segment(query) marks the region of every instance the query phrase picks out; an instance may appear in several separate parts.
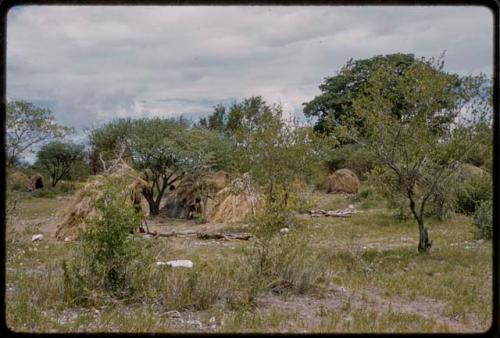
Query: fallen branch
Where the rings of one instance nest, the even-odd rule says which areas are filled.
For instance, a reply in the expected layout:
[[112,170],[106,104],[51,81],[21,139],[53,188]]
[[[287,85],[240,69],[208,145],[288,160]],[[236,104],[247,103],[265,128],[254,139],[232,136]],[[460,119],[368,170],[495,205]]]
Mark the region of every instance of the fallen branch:
[[181,236],[185,235],[186,236],[191,235],[195,235],[196,233],[196,231],[192,230],[187,230],[185,231],[181,231],[175,232],[177,231],[173,231],[166,233],[159,233],[155,231],[153,232],[146,232],[146,234],[154,236],[163,237],[175,237],[179,235]]
[[184,231],[173,231],[166,233],[159,233],[155,231],[153,232],[146,232],[146,234],[151,235],[157,237],[168,237],[187,236],[196,235],[200,239],[215,239],[238,240],[249,240],[253,235],[246,233],[229,233],[211,232],[207,232],[191,230],[186,230]]
[[213,233],[207,232],[198,232],[196,236],[200,239],[223,239],[230,240],[234,239],[239,240],[249,240],[252,236],[252,235],[245,233],[227,233],[211,232]]
[[323,209],[310,210],[309,213],[312,217],[349,217],[355,213],[357,213],[356,212],[354,208],[344,208],[346,209],[334,210],[321,210]]

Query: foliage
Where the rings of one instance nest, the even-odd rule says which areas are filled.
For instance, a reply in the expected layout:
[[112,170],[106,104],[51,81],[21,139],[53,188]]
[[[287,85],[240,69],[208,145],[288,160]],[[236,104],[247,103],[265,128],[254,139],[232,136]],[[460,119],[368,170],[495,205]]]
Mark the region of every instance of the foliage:
[[69,177],[72,169],[77,161],[81,161],[83,157],[83,146],[71,143],[65,143],[57,141],[54,141],[43,146],[37,154],[37,161],[35,165],[44,169],[49,175],[51,179],[52,185],[54,188],[61,179]]
[[129,238],[130,232],[140,226],[140,218],[128,199],[126,199],[121,192],[125,187],[115,180],[109,180],[105,186],[103,196],[96,200],[95,207],[102,215],[94,219],[88,229],[81,233],[79,251],[73,262],[63,265],[67,290],[71,291],[66,297],[82,297],[84,302],[91,297],[92,290],[104,290],[116,296],[122,296],[131,291],[128,287],[128,268],[132,260],[139,255],[137,244]]
[[[314,127],[316,131],[328,133],[332,132],[336,123],[344,124],[346,120],[352,118],[354,111],[354,102],[360,97],[365,95],[364,89],[367,84],[374,81],[373,76],[381,68],[398,77],[407,77],[407,72],[417,67],[434,74],[433,76],[441,77],[449,84],[451,90],[458,85],[457,77],[446,73],[421,60],[415,58],[413,54],[398,54],[380,55],[368,59],[356,60],[349,60],[335,76],[326,78],[319,87],[322,93],[304,104],[303,112],[306,117],[317,117],[318,119]],[[382,98],[391,100],[393,105],[383,112],[398,119],[410,107],[412,102],[389,82],[384,91],[378,93]],[[453,106],[453,100],[449,97],[442,96],[435,103],[437,109],[445,109]],[[363,120],[361,116],[356,122],[357,127],[362,130]],[[342,143],[349,142],[349,138],[341,139]],[[439,122],[446,123],[450,121],[443,120]]]
[[[386,177],[382,181],[387,189],[404,198],[409,204],[412,214],[418,224],[420,237],[418,248],[420,252],[427,251],[431,245],[424,222],[426,206],[436,195],[439,189],[458,168],[459,161],[476,150],[478,143],[474,126],[479,122],[486,120],[492,109],[480,96],[480,87],[484,82],[484,77],[460,79],[462,86],[458,91],[456,86],[457,78],[443,72],[444,61],[440,58],[425,60],[411,65],[401,74],[395,73],[391,67],[381,66],[372,72],[369,80],[364,87],[364,94],[357,97],[353,104],[354,114],[352,118],[346,118],[344,123],[338,125],[337,131],[341,138],[346,137],[362,145],[373,154],[383,166],[379,173]],[[360,120],[365,121],[361,129],[358,124]],[[386,114],[397,109],[398,114]],[[401,106],[401,99],[405,104]]]
[[[115,158],[120,151],[122,146],[125,142],[126,138],[130,135],[133,122],[132,118],[118,118],[120,119],[115,119],[99,128],[95,128],[89,131],[89,134],[88,138],[90,147],[90,162],[93,169],[93,174],[96,174],[103,169],[103,161],[105,162]],[[124,151],[121,155],[124,160],[127,160],[130,156],[130,155],[125,148]]]
[[373,169],[376,164],[376,160],[370,152],[357,144],[345,144],[338,147],[335,147],[332,152],[332,156],[328,159],[327,163],[330,172],[343,168],[347,168],[353,171],[356,175],[362,179],[365,179],[370,170]]
[[478,229],[478,237],[484,239],[492,239],[493,235],[493,204],[491,200],[482,201],[476,209],[473,216],[473,223]]
[[150,184],[150,188],[144,191],[144,195],[150,206],[150,212],[154,215],[158,214],[161,201],[168,187],[188,174],[194,175],[206,173],[211,166],[211,162],[214,158],[213,154],[207,149],[212,139],[208,131],[196,129],[189,129],[187,125],[180,121],[164,119],[141,119],[134,121],[130,134],[126,140],[127,147],[131,154],[136,167],[145,173],[145,178]]
[[[291,292],[301,294],[311,291],[324,279],[325,272],[318,254],[313,250],[308,232],[298,230],[286,213],[276,213],[268,212],[260,215],[254,231],[259,236],[258,241],[247,253],[246,257],[249,262],[254,279],[259,280],[264,290],[269,290],[278,294]],[[286,227],[288,232],[279,232],[279,227]]]
[[47,141],[54,138],[61,138],[68,133],[72,129],[56,124],[50,110],[34,106],[32,103],[25,101],[12,101],[7,103],[6,112],[6,151],[7,149],[6,163],[7,167],[12,167],[18,163],[22,154],[35,145],[42,144]]
[[137,169],[143,171],[143,177],[149,184],[149,188],[143,191],[144,196],[149,204],[151,214],[158,214],[160,204],[165,194],[168,194],[168,187],[188,175],[200,178],[212,169],[216,170],[231,167],[231,143],[224,137],[216,132],[201,128],[191,128],[185,120],[178,119],[143,118],[141,119],[121,119],[113,121],[98,129],[93,130],[90,136],[92,156],[105,163],[107,159],[121,155],[123,159],[129,162]]
[[492,199],[492,180],[490,176],[476,176],[468,180],[454,186],[455,192],[455,199],[454,203],[456,211],[465,214],[473,214],[481,204]]
[[200,126],[229,135],[234,136],[238,139],[246,136],[244,135],[251,133],[275,116],[279,108],[268,106],[261,96],[253,96],[249,98],[245,98],[242,102],[235,103],[228,107],[218,105],[214,108],[214,112],[206,119],[200,120]]

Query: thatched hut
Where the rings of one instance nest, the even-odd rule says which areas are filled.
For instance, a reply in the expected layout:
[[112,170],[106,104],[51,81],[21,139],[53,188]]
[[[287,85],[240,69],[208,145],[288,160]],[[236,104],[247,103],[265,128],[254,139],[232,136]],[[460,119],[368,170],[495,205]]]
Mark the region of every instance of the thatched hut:
[[97,217],[99,211],[95,208],[94,203],[104,193],[103,188],[107,177],[118,181],[116,182],[125,182],[126,186],[123,193],[131,202],[141,214],[143,217],[147,215],[149,211],[147,203],[143,197],[142,191],[148,186],[146,181],[143,180],[135,170],[122,161],[120,161],[106,171],[108,172],[103,175],[98,175],[91,177],[83,187],[77,191],[67,205],[60,209],[57,215],[63,218],[62,222],[57,225],[56,238],[60,240],[68,239],[73,240],[77,238],[80,229],[85,229],[93,218]]
[[229,183],[229,177],[227,173],[223,171],[201,175],[188,175],[169,187],[169,195],[165,204],[162,208],[161,213],[167,217],[172,218],[182,218],[191,219],[198,216],[201,217],[206,217],[207,203],[209,198],[214,198],[217,192],[223,189]]
[[206,181],[209,187],[213,192],[217,192],[223,189],[224,188],[230,183],[229,176],[225,171],[220,170],[212,174],[210,174],[206,177],[205,181]]
[[485,170],[481,168],[471,164],[467,163],[462,163],[458,168],[457,172],[456,173],[456,179],[461,182],[468,181],[479,178],[488,177],[489,173]]
[[21,191],[29,191],[31,186],[31,181],[28,177],[27,175],[20,171],[16,171],[9,174],[8,173],[7,180],[8,184],[12,190]]
[[198,177],[188,176],[179,181],[175,186],[171,185],[169,188],[169,194],[167,197],[167,202],[161,210],[161,213],[167,217],[172,218],[182,218],[191,219],[196,216],[205,216],[205,207],[208,196],[207,183]]
[[211,212],[208,218],[209,221],[215,223],[243,223],[247,217],[255,215],[261,205],[259,196],[248,174],[244,174],[243,176],[234,180],[227,186],[216,194],[215,199],[216,203]]
[[39,174],[36,174],[32,176],[30,180],[30,191],[34,191],[35,190],[44,188],[44,180],[43,176]]
[[345,193],[354,194],[358,192],[360,184],[359,180],[355,173],[348,169],[339,169],[330,175],[327,182],[326,187],[326,193]]

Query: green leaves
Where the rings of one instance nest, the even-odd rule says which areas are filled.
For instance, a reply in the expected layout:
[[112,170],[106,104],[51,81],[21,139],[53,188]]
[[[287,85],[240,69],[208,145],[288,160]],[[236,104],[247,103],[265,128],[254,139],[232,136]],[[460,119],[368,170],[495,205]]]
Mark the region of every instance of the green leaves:
[[69,176],[71,170],[75,164],[83,158],[83,146],[70,143],[66,143],[55,141],[42,147],[37,154],[37,160],[35,165],[44,169],[50,176],[52,180],[52,185],[55,186],[61,179]]
[[[400,118],[411,111],[415,107],[411,104],[420,98],[426,97],[425,105],[434,105],[437,110],[448,107],[455,102],[447,96],[442,94],[443,90],[450,92],[455,90],[459,83],[456,76],[443,72],[439,65],[442,60],[431,60],[433,64],[416,58],[411,54],[402,54],[398,53],[359,60],[349,60],[336,76],[326,78],[319,87],[322,93],[309,102],[304,103],[304,114],[308,117],[318,117],[315,127],[316,132],[330,133],[340,125],[353,122],[363,133],[363,126],[369,123],[355,114],[355,102],[369,96],[376,104],[381,113]],[[410,90],[411,83],[420,81],[421,77],[432,76],[446,83],[447,87],[441,88],[441,92],[435,91],[439,87],[419,87],[417,91]],[[404,79],[411,82],[405,84],[398,79]],[[349,142],[349,139],[339,138],[344,142]]]
[[33,146],[54,138],[61,138],[73,130],[72,129],[56,124],[50,110],[37,107],[31,103],[26,101],[12,101],[7,103],[6,116],[6,128],[7,166],[10,167],[16,164],[21,154],[29,149]]

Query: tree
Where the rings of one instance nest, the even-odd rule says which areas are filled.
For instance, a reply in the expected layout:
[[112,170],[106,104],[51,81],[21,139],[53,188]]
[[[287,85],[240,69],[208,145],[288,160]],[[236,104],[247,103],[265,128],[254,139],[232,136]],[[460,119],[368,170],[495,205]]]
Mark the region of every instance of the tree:
[[200,120],[200,126],[223,133],[229,136],[233,136],[238,139],[251,132],[260,126],[264,120],[268,120],[274,114],[273,110],[277,107],[268,106],[265,101],[261,96],[251,96],[253,97],[246,98],[241,102],[232,104],[231,106],[227,107],[220,105],[214,106],[214,112],[207,118]]
[[12,101],[7,103],[6,118],[7,129],[6,142],[7,157],[6,162],[7,168],[14,166],[19,160],[20,155],[35,145],[42,144],[47,141],[54,138],[63,138],[71,129],[55,123],[51,111],[47,109],[36,107],[31,103],[26,101],[20,101]]
[[[447,74],[440,69],[432,68],[426,63],[414,57],[414,54],[398,54],[382,55],[376,56],[369,59],[355,60],[349,60],[335,76],[325,78],[323,83],[319,87],[322,93],[308,102],[303,103],[303,112],[306,117],[316,117],[317,121],[314,127],[316,131],[323,133],[329,133],[333,131],[336,123],[342,124],[346,118],[353,118],[353,102],[360,96],[367,95],[364,91],[365,85],[370,82],[373,74],[381,67],[398,76],[403,76],[409,70],[416,66],[427,68],[428,72],[440,73],[439,76],[446,79],[450,89],[459,86],[456,75]],[[391,83],[387,83],[388,86],[384,92],[379,94],[387,95],[395,103],[385,112],[401,118],[401,113],[409,108],[405,97],[394,91]],[[454,103],[447,97],[442,97],[437,103],[442,108],[450,108]],[[364,121],[357,121],[358,127],[362,127]],[[348,140],[341,140],[343,144]],[[441,121],[446,124],[450,121]]]
[[202,134],[196,129],[190,129],[186,121],[178,121],[171,119],[142,119],[134,121],[129,134],[125,141],[136,167],[144,172],[145,178],[150,184],[150,188],[143,191],[144,196],[148,202],[151,214],[158,215],[162,199],[170,186],[189,174],[202,173],[209,170],[213,154],[207,150],[206,144],[210,143],[207,133]]
[[51,179],[52,185],[54,188],[61,179],[69,176],[74,164],[83,158],[83,146],[71,143],[64,143],[56,141],[43,146],[38,153],[35,165],[44,168],[48,173]]
[[[479,143],[475,126],[492,112],[488,103],[480,97],[482,77],[469,77],[461,79],[461,90],[456,90],[456,81],[454,76],[449,76],[442,71],[444,64],[443,58],[431,59],[415,63],[408,67],[404,73],[397,73],[389,66],[381,66],[372,72],[369,80],[363,87],[363,94],[358,96],[353,102],[353,116],[336,125],[340,136],[348,138],[362,145],[372,153],[379,161],[379,176],[384,176],[383,184],[407,199],[410,210],[418,224],[419,236],[418,252],[427,252],[431,244],[425,222],[425,208],[436,195],[448,186],[451,176],[457,169],[462,160],[476,151]],[[405,104],[397,115],[387,113],[395,110],[402,99]],[[364,122],[362,129],[357,123],[361,118]],[[445,107],[442,102],[447,102]]]
[[144,190],[143,194],[149,205],[150,213],[154,215],[158,214],[162,200],[170,192],[169,187],[187,175],[201,176],[208,172],[211,168],[218,169],[228,168],[231,164],[231,159],[227,156],[232,144],[220,133],[202,128],[192,128],[186,119],[178,119],[144,118],[142,119],[118,119],[91,131],[90,136],[91,151],[94,162],[101,162],[100,168],[107,161],[116,157],[118,153],[134,167],[143,173],[143,177],[149,184],[149,188]]
[[[102,164],[116,157],[118,153],[122,150],[121,148],[127,138],[130,134],[133,123],[133,120],[129,118],[120,118],[112,121],[99,128],[92,129],[89,133],[90,157],[90,161],[93,173],[95,174],[104,169]],[[127,160],[131,155],[125,148],[121,155],[123,159]]]

